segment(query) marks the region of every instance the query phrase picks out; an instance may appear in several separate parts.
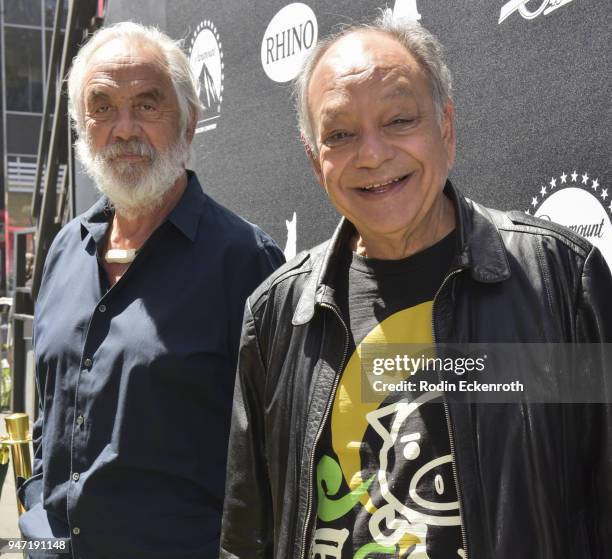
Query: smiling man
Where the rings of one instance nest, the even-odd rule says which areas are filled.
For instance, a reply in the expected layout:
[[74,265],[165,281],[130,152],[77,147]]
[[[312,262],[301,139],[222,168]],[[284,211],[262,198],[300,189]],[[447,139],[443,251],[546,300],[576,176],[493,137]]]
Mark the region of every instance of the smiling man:
[[352,223],[360,234],[353,239],[358,253],[380,259],[402,259],[434,244],[454,230],[454,213],[451,201],[441,193],[454,159],[455,145],[453,122],[453,107],[450,98],[437,107],[432,97],[428,77],[415,58],[406,56],[405,49],[393,37],[382,34],[349,34],[329,49],[311,77],[307,92],[314,137],[309,153],[318,178],[336,209]]
[[[222,558],[359,559],[388,557],[420,559],[606,557],[612,544],[612,441],[609,408],[598,406],[531,406],[519,401],[504,405],[460,403],[440,392],[390,392],[377,398],[365,397],[362,358],[370,348],[414,343],[419,349],[443,342],[612,342],[612,279],[599,250],[564,228],[516,212],[508,214],[485,208],[466,198],[447,180],[456,155],[450,75],[437,40],[417,23],[394,21],[388,12],[372,25],[354,26],[320,42],[310,54],[296,83],[298,117],[306,150],[318,180],[343,219],[330,241],[303,253],[274,273],[247,301],[233,413],[221,547]],[[606,382],[601,369],[593,384]]]
[[205,559],[216,555],[218,548],[232,395],[244,301],[253,289],[282,262],[282,254],[267,235],[206,196],[193,172],[186,170],[199,109],[198,88],[186,57],[177,44],[157,30],[123,22],[97,32],[74,59],[69,80],[70,111],[78,135],[77,154],[103,196],[91,209],[62,228],[50,249],[35,310],[34,337],[40,416],[34,427],[34,475],[19,490],[28,510],[20,519],[21,530],[28,539],[61,538],[70,543],[73,558]]

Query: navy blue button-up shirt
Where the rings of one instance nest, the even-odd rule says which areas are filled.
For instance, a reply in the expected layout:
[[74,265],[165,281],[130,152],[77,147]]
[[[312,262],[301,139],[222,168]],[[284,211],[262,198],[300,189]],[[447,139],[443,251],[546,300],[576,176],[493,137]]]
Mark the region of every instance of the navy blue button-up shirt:
[[[112,214],[104,199],[60,231],[49,252],[35,312],[34,341],[42,420],[35,425],[35,476],[24,487],[30,517],[43,516],[49,524],[63,526],[72,539],[73,556],[86,559],[109,558],[201,558],[217,556],[235,368],[245,297],[284,260],[281,252],[267,235],[204,195],[195,175],[189,172],[189,182],[182,199],[159,228],[151,235],[121,279],[111,288],[101,264],[100,255]],[[36,521],[26,517],[21,522],[32,526]]]

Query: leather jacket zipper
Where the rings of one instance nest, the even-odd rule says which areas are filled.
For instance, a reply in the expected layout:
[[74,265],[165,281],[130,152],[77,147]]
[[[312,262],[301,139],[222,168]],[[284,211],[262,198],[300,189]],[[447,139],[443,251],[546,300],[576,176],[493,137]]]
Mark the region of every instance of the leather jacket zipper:
[[[464,513],[462,504],[461,489],[459,484],[455,456],[455,451],[454,436],[451,423],[448,402],[444,391],[442,394],[445,415],[449,437],[450,448],[452,459],[451,465],[457,493],[461,521],[460,526],[463,544],[464,559],[468,559],[467,533],[464,522]],[[435,325],[435,305],[437,297],[452,277],[463,271],[463,269],[455,269],[445,277],[434,297],[432,304],[432,334],[434,345],[437,345],[437,339]]]
[[[306,546],[312,511],[312,492],[314,465],[317,445],[327,421],[335,396],[340,377],[341,377],[348,353],[350,334],[345,322],[336,307],[327,303],[320,303],[320,306],[330,309],[339,319],[345,331],[345,339],[344,352],[340,367],[335,377],[334,382],[323,417],[316,435],[314,442],[309,464],[307,491],[307,507],[303,532],[300,559],[305,559],[307,550]],[[312,538],[311,543],[308,549],[312,548]]]

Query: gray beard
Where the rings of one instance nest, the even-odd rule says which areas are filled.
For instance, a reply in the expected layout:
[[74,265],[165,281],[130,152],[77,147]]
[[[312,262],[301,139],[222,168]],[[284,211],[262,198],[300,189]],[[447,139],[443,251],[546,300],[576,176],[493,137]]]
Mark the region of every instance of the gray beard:
[[[98,190],[107,197],[117,212],[129,218],[152,213],[163,205],[165,198],[185,169],[190,153],[190,147],[182,134],[174,145],[162,153],[157,153],[149,146],[143,142],[133,140],[114,145],[95,153],[85,138],[79,138],[75,145],[77,155]],[[148,164],[114,161],[108,154],[123,147],[132,152],[147,156],[151,159]]]

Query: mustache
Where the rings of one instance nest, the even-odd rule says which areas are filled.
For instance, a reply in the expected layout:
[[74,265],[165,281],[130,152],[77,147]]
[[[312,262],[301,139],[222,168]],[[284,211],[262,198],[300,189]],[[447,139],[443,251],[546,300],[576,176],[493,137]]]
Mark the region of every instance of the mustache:
[[158,153],[147,143],[139,140],[135,140],[119,141],[102,149],[98,152],[97,156],[105,160],[112,160],[120,156],[131,155],[146,157],[151,160],[155,159]]

